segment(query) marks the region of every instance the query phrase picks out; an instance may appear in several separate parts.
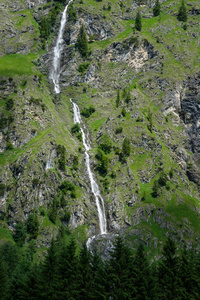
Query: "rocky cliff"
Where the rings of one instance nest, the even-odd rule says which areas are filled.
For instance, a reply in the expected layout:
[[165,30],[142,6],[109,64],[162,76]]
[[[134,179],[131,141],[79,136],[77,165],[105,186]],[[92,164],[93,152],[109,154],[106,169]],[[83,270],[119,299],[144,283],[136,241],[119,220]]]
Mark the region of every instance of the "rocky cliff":
[[[157,252],[165,236],[170,234],[180,242],[186,240],[189,245],[195,240],[199,243],[199,114],[199,63],[198,37],[199,23],[199,4],[197,0],[187,4],[188,20],[186,30],[176,18],[179,4],[174,1],[161,1],[161,17],[153,17],[152,9],[154,3],[124,1],[120,4],[113,1],[109,2],[73,1],[73,18],[69,15],[64,35],[64,48],[61,61],[60,94],[54,95],[52,83],[49,79],[52,61],[52,55],[60,20],[60,11],[45,44],[41,37],[41,21],[49,12],[51,8],[46,1],[14,1],[1,2],[2,23],[1,30],[2,41],[0,51],[1,98],[0,113],[1,118],[0,129],[0,160],[1,164],[0,185],[1,230],[14,232],[17,223],[22,222],[25,226],[29,214],[37,214],[40,224],[39,233],[36,242],[39,249],[48,245],[51,238],[57,234],[59,226],[63,224],[75,232],[77,239],[81,241],[90,236],[99,233],[98,216],[85,165],[83,146],[80,136],[72,133],[73,115],[70,98],[78,104],[82,112],[92,106],[96,110],[88,116],[83,113],[82,118],[91,141],[92,148],[90,152],[92,167],[100,187],[104,199],[109,233],[105,241],[112,240],[112,234],[122,232],[132,244],[142,240]],[[83,23],[89,44],[89,52],[87,57],[83,58],[78,51],[76,43],[80,28]],[[102,162],[98,154],[105,139],[110,146],[109,151],[103,153],[106,164],[101,173]],[[142,32],[134,31],[135,18],[138,8],[142,16]],[[130,142],[130,154],[123,156],[123,142],[126,137]],[[105,240],[98,236],[99,241],[103,250]],[[116,106],[117,93],[120,100]],[[55,212],[54,219],[51,212]]]

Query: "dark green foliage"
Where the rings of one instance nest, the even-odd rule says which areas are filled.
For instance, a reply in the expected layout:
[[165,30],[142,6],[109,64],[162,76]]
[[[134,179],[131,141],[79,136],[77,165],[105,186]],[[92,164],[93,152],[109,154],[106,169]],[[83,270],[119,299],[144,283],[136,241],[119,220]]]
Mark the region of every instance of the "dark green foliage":
[[81,115],[82,115],[87,118],[88,118],[92,115],[91,114],[95,112],[95,108],[92,106],[88,107],[90,108],[83,108],[81,111]]
[[57,199],[54,198],[53,201],[52,206],[49,212],[48,216],[50,221],[55,224],[57,219],[58,212],[57,211]]
[[21,85],[22,88],[26,86],[27,82],[27,80],[22,80]]
[[124,118],[126,114],[126,110],[125,107],[123,107],[121,113]]
[[157,197],[158,195],[159,187],[158,180],[155,180],[152,188],[153,192],[153,194],[152,192],[153,197]]
[[27,234],[25,226],[20,222],[16,224],[15,229],[15,234],[14,232],[13,237],[16,243],[19,247],[22,247],[25,241],[26,236]]
[[111,152],[112,145],[112,141],[108,135],[109,134],[105,134],[100,138],[99,145],[98,147],[106,153],[106,154]]
[[160,5],[159,0],[156,0],[155,7],[154,5],[153,12],[154,17],[155,16],[159,16],[160,14]]
[[183,0],[179,9],[178,15],[177,17],[179,21],[181,21],[186,22],[187,20],[187,12],[184,1]]
[[71,213],[69,211],[65,211],[63,218],[62,216],[62,221],[68,223],[70,219]]
[[66,181],[63,181],[60,187],[60,191],[61,190],[63,194],[67,194],[68,191],[74,192],[75,190],[75,185],[68,181],[69,180],[64,180]]
[[160,174],[160,176],[158,180],[159,185],[161,186],[165,186],[168,180],[166,172],[165,174],[163,170]]
[[13,145],[9,140],[6,144],[6,150],[12,150],[13,149]]
[[74,9],[72,3],[69,7],[68,13],[69,19],[69,21],[76,22],[77,19],[76,12]]
[[2,300],[6,299],[6,296],[8,288],[8,276],[6,271],[6,267],[4,261],[0,259],[0,299],[2,299]]
[[6,186],[4,184],[0,183],[0,197],[3,197],[5,192]]
[[73,125],[71,129],[71,133],[74,134],[75,134],[79,141],[82,141],[82,134],[81,130],[80,125],[81,124],[77,123]]
[[135,28],[137,31],[141,31],[142,27],[142,19],[140,13],[140,11],[138,11],[136,15],[135,24]]
[[109,160],[108,158],[101,149],[98,149],[97,153],[95,157],[99,160],[96,168],[101,175],[103,176],[107,174],[109,164]]
[[153,129],[153,118],[151,110],[149,108],[147,118],[149,122],[149,125],[148,123],[147,127],[151,133]]
[[76,45],[81,55],[81,56],[86,57],[88,56],[88,43],[84,28],[84,26],[82,25],[79,32],[77,41]]
[[121,126],[119,127],[117,127],[115,131],[116,134],[118,134],[122,133],[123,129]]
[[73,169],[76,170],[78,169],[78,156],[74,156],[73,159]]
[[122,154],[125,156],[129,156],[130,154],[131,149],[130,145],[130,141],[129,138],[125,138],[122,145]]
[[125,88],[124,87],[122,96],[124,100],[127,104],[130,102],[131,98],[130,92],[130,88]]
[[12,98],[10,98],[6,100],[6,108],[7,110],[11,110],[13,108],[14,104],[14,102]]
[[119,107],[120,103],[120,92],[118,88],[117,93],[116,106],[117,107]]
[[34,188],[39,185],[40,182],[38,178],[34,178],[32,181],[33,186]]
[[187,30],[187,24],[185,22],[183,25],[183,29],[186,30]]
[[66,159],[66,150],[64,146],[62,145],[57,145],[56,148],[57,156],[59,157],[58,162],[59,168],[61,171],[65,171]]
[[36,238],[39,232],[39,223],[38,218],[36,214],[30,214],[28,217],[26,224],[27,232],[28,233],[30,234],[32,238]]
[[87,70],[90,64],[89,62],[85,62],[87,63],[83,63],[80,65],[79,66],[77,70],[79,71],[77,72],[83,73]]

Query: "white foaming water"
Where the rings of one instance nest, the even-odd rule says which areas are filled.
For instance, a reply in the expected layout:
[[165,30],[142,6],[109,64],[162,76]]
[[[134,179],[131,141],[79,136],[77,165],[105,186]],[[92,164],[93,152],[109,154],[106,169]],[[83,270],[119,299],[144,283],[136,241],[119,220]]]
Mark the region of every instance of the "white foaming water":
[[[90,158],[88,152],[90,150],[90,146],[88,142],[86,141],[86,137],[82,127],[81,128],[83,143],[85,150],[86,164],[89,177],[91,185],[92,193],[93,193],[95,197],[98,214],[99,220],[100,230],[100,234],[105,234],[107,233],[105,211],[104,205],[104,201],[101,195],[100,196],[100,191],[98,186],[94,179],[93,173],[92,173],[90,165]],[[81,119],[80,112],[78,105],[76,104],[71,100],[70,100],[73,106],[74,118],[74,123],[81,123]],[[88,243],[87,244],[89,245],[94,237],[88,239]]]
[[70,4],[73,0],[70,0],[66,6],[62,14],[61,22],[60,25],[59,32],[57,40],[56,45],[54,48],[53,53],[54,55],[53,60],[52,71],[51,69],[50,79],[52,79],[54,86],[55,93],[60,93],[59,81],[60,75],[60,61],[63,48],[63,35],[67,19],[67,17],[66,13],[68,8]]

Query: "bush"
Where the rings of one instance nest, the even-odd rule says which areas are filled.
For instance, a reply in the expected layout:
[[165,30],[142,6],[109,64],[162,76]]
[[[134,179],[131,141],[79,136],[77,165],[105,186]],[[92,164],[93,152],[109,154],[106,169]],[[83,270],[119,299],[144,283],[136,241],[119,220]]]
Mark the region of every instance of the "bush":
[[153,186],[152,190],[153,190],[152,196],[155,197],[159,196],[158,195],[159,187],[158,181],[156,180],[155,179]]
[[63,181],[59,189],[61,190],[63,194],[67,194],[68,191],[74,192],[75,190],[75,185],[68,181],[68,180],[64,180],[66,181]]
[[0,197],[3,197],[5,193],[6,186],[4,184],[0,183]]
[[38,178],[34,178],[32,181],[33,186],[34,188],[39,185],[40,182]]
[[89,62],[85,62],[87,63],[83,63],[80,65],[79,66],[77,70],[79,71],[77,72],[83,73],[87,70],[90,64]]
[[87,118],[88,118],[92,115],[91,114],[95,112],[95,108],[92,106],[88,107],[90,108],[83,108],[82,112],[81,110],[81,115]]
[[166,174],[162,171],[160,174],[160,176],[158,180],[159,185],[161,186],[165,186],[168,180],[167,178],[167,174]]
[[105,152],[106,153],[110,153],[112,146],[112,142],[110,138],[107,134],[104,134],[100,139],[99,148]]
[[10,141],[8,142],[7,142],[6,146],[6,150],[12,150],[13,149],[13,145]]
[[126,114],[126,110],[125,107],[123,107],[121,113],[124,118]]
[[7,110],[11,110],[13,108],[14,104],[14,102],[12,98],[8,99],[7,98],[6,104],[6,108]]
[[81,132],[80,131],[80,125],[81,124],[77,123],[73,125],[71,129],[71,133],[74,134]]
[[57,145],[56,148],[57,156],[59,157],[58,162],[58,166],[61,171],[65,171],[66,157],[66,150],[64,146],[62,145]]
[[130,145],[130,141],[129,138],[125,138],[122,145],[122,154],[125,156],[129,156],[130,154],[131,149]]
[[68,223],[70,219],[71,215],[72,214],[68,211],[65,211],[63,218],[62,216],[62,221]]
[[122,127],[118,127],[117,129],[116,127],[115,133],[118,134],[122,133],[123,129]]

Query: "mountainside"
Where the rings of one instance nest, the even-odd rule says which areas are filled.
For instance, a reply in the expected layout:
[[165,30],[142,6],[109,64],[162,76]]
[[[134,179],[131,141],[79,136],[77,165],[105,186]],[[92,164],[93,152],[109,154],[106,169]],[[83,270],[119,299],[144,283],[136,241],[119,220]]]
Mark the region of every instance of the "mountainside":
[[[32,216],[36,216],[39,225],[35,237],[39,257],[43,253],[45,248],[57,234],[61,224],[73,231],[77,240],[81,242],[94,235],[99,235],[99,220],[95,201],[86,168],[84,146],[79,128],[74,127],[71,99],[79,106],[85,131],[90,139],[91,150],[89,151],[92,169],[104,200],[108,234],[97,236],[93,243],[99,243],[99,249],[106,252],[116,233],[121,232],[134,248],[142,239],[156,254],[160,254],[160,246],[169,234],[181,244],[185,240],[189,247],[194,241],[199,246],[200,230],[200,173],[199,169],[200,161],[200,50],[199,46],[200,4],[197,0],[185,2],[187,14],[187,22],[179,21],[177,16],[182,2],[173,0],[161,1],[161,14],[153,17],[154,1],[114,1],[74,0],[67,12],[68,16],[63,38],[63,48],[60,66],[60,94],[54,93],[54,86],[50,76],[52,68],[54,51],[65,1],[33,1],[3,0],[0,7],[1,15],[0,78],[0,220],[0,241],[13,241],[12,233],[16,232],[16,225],[21,223],[24,229]],[[135,17],[140,10],[142,27],[141,31],[135,30]],[[85,42],[79,40],[81,27],[87,36]],[[31,237],[31,229],[25,239],[27,245]]]

